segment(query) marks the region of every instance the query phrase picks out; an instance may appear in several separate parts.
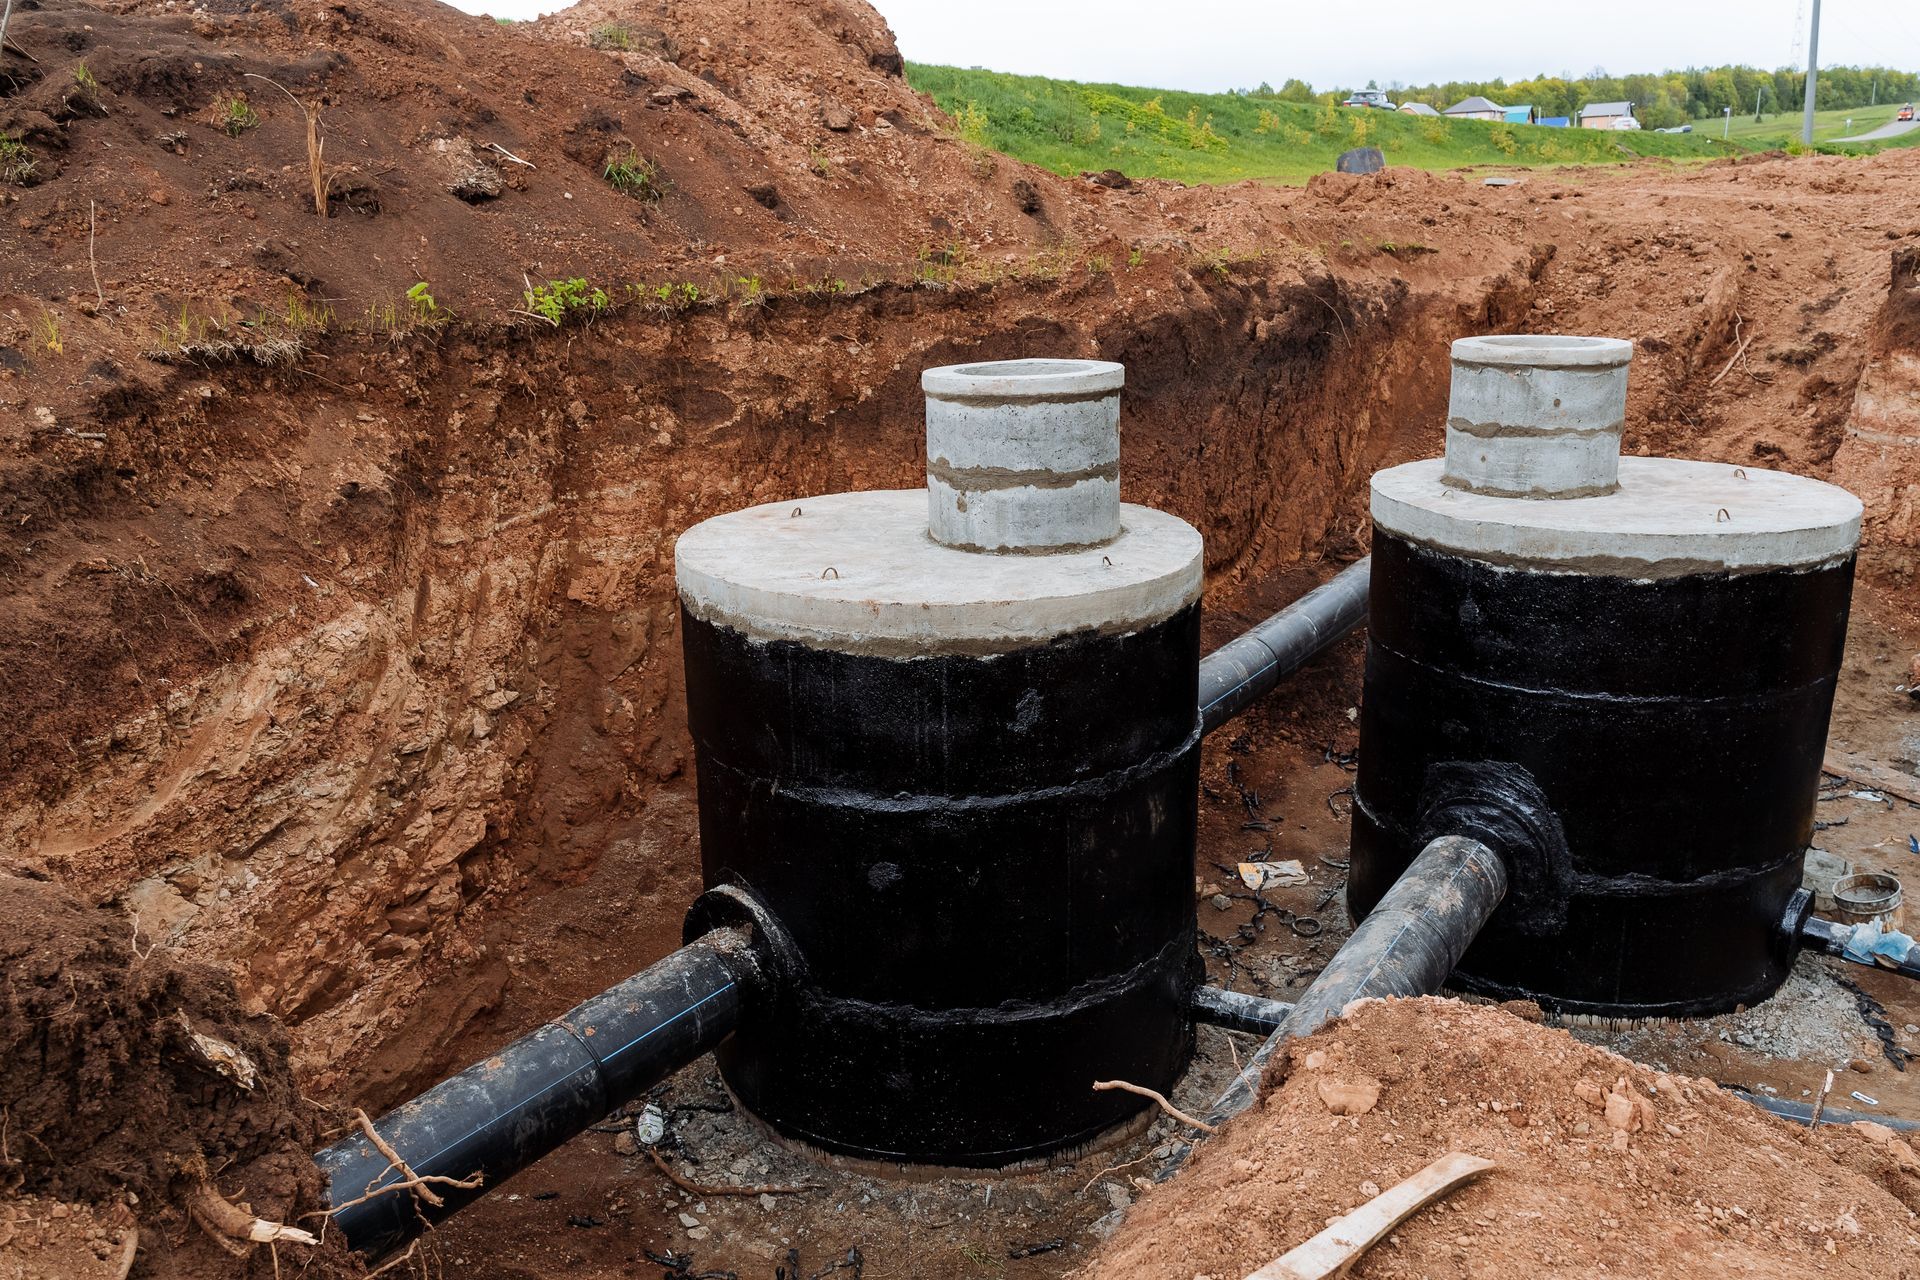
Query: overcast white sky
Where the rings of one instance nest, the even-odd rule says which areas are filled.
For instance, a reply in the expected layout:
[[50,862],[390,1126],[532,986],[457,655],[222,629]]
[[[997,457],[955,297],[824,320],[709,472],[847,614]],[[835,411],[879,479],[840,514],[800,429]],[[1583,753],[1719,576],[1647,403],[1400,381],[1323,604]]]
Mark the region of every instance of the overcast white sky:
[[[1736,61],[1769,68],[1805,59],[1804,36],[1796,59],[1795,26],[1801,0],[1293,0],[876,0],[908,59],[1067,78],[1196,90],[1240,88],[1297,76],[1321,87],[1499,78],[1586,72],[1599,65],[1616,74]],[[1821,62],[1879,64],[1920,70],[1920,5],[1904,0],[1823,0]],[[452,0],[469,11],[521,18],[563,7],[552,0]]]

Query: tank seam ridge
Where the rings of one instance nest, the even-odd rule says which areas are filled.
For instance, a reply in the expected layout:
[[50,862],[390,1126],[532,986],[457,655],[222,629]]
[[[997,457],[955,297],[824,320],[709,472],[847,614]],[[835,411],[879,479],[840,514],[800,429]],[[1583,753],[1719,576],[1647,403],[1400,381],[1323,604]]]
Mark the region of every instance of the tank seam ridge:
[[772,783],[772,794],[825,806],[856,807],[902,813],[942,810],[991,811],[1011,806],[1066,797],[1075,793],[1112,789],[1137,783],[1176,764],[1197,748],[1202,736],[1196,712],[1195,727],[1178,747],[1159,751],[1126,766],[1070,783],[1023,791],[988,795],[956,796],[933,793],[880,795],[851,788],[807,785],[785,786],[721,759],[711,758],[709,745],[696,743],[703,757],[699,766],[718,768],[750,782],[764,780]]
[[1834,683],[1834,678],[1823,676],[1804,684],[1759,693],[1690,697],[1679,695],[1646,695],[1602,693],[1535,687],[1476,677],[1421,661],[1379,640],[1376,632],[1371,641],[1381,650],[1408,665],[1437,677],[1455,679],[1476,688],[1602,705],[1621,705],[1655,707],[1746,707],[1800,695]]

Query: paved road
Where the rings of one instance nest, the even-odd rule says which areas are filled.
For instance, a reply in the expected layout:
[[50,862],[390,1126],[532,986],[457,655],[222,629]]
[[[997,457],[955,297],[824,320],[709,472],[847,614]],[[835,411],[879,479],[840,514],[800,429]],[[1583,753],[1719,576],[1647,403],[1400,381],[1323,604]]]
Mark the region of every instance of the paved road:
[[1899,136],[1920,127],[1920,120],[1906,122],[1894,121],[1869,132],[1859,135],[1835,139],[1839,142],[1856,142],[1882,140]]

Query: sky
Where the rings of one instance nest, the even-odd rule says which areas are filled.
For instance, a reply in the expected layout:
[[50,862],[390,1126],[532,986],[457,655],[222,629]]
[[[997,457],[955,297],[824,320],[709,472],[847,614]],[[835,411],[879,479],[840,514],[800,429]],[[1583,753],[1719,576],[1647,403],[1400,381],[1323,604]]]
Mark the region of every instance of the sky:
[[[1244,0],[901,0],[872,0],[891,26],[907,59],[1063,78],[1199,91],[1248,88],[1297,76],[1320,88],[1421,83],[1586,73],[1599,66],[1614,74],[1740,62],[1767,68],[1805,61],[1806,0]],[[1822,0],[1821,62],[1875,64],[1920,70],[1920,5],[1900,0]],[[452,0],[460,9],[522,19],[561,7],[552,0]]]

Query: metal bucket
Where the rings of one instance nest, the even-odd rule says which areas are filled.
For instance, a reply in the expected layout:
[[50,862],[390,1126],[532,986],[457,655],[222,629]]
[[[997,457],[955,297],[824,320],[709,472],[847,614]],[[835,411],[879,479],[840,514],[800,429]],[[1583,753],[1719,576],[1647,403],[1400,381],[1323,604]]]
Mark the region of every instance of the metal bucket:
[[1837,918],[1848,925],[1880,921],[1888,931],[1900,929],[1903,915],[1903,896],[1900,880],[1890,875],[1875,873],[1859,873],[1843,877],[1836,881],[1832,890]]

